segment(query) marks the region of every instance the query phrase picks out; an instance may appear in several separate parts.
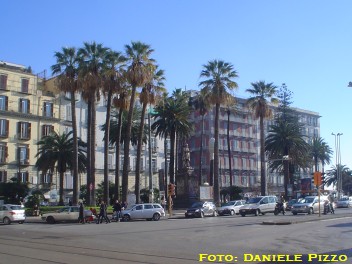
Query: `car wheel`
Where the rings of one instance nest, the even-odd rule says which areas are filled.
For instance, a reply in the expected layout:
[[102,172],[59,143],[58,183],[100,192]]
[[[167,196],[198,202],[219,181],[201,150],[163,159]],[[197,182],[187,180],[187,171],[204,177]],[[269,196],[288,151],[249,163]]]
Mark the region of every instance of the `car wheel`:
[[11,224],[11,220],[7,217],[6,216],[3,220],[3,222],[6,226],[7,225]]
[[313,214],[314,213],[313,208],[310,208],[308,212],[308,214]]
[[259,216],[260,212],[260,210],[258,208],[255,212],[255,216]]
[[125,221],[130,221],[130,219],[131,219],[129,215],[125,214],[127,215],[123,215],[125,216],[123,217]]
[[247,215],[245,213],[241,213],[241,216],[244,217]]
[[160,217],[161,216],[157,213],[154,214],[152,219],[154,220],[152,221],[159,221]]
[[235,214],[234,210],[231,210],[230,213],[231,217],[232,216]]
[[17,223],[22,224],[25,222],[21,221]]
[[292,212],[293,215],[297,215],[297,212]]
[[53,224],[55,223],[55,220],[52,216],[48,216],[50,217],[47,217],[46,221],[48,222],[46,223]]

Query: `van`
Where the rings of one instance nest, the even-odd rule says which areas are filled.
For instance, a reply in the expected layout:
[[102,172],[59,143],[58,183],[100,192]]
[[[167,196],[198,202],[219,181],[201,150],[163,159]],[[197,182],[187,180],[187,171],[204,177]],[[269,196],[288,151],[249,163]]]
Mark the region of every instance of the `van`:
[[258,216],[260,214],[264,215],[266,213],[274,213],[276,204],[278,200],[276,196],[259,196],[257,197],[253,197],[246,201],[245,205],[241,206],[239,210],[240,215],[243,217],[250,214],[255,214],[253,215]]

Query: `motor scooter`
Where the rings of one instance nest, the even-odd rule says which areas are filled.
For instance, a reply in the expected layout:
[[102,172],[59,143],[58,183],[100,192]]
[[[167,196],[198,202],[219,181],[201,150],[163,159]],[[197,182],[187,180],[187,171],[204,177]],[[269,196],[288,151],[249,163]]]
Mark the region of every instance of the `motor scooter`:
[[329,213],[334,214],[334,211],[333,204],[329,202],[325,202],[324,205],[324,210],[323,214],[325,214],[325,215]]
[[278,215],[281,211],[284,216],[285,214],[285,212],[284,203],[281,202],[277,202],[274,210],[274,215]]

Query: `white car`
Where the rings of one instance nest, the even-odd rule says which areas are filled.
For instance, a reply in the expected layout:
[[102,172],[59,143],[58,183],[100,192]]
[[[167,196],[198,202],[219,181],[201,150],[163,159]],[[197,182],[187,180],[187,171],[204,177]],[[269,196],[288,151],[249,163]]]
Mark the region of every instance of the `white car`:
[[160,204],[154,203],[147,203],[145,204],[136,204],[131,207],[126,209],[121,212],[122,218],[126,221],[128,221],[132,219],[144,219],[158,221],[160,218],[165,216],[165,212],[163,208]]
[[239,214],[239,208],[246,203],[245,202],[244,200],[233,200],[235,201],[230,201],[224,204],[220,207],[217,208],[218,213],[220,216],[225,215],[230,215]]
[[2,204],[4,205],[0,205],[0,221],[7,225],[11,224],[12,222],[16,222],[20,224],[24,223],[24,222],[26,218],[25,213],[25,208],[20,205],[6,204]]
[[[42,214],[42,220],[43,220],[50,224],[54,224],[54,223],[62,221],[65,222],[69,222],[78,221],[79,215],[79,206],[68,206],[62,208],[55,212],[50,212]],[[92,215],[92,212],[89,210],[84,210],[84,217],[87,218],[87,217]]]
[[240,209],[240,213],[242,217],[243,217],[249,214],[253,214],[257,216],[261,214],[263,215],[267,213],[274,213],[276,204],[278,200],[276,196],[259,196],[257,197],[253,197],[246,201],[245,205],[241,206]]

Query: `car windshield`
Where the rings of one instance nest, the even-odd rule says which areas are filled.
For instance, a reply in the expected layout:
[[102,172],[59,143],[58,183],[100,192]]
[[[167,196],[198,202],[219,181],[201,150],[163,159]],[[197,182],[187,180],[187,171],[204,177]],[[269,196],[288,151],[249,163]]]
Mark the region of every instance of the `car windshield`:
[[11,206],[9,207],[13,210],[23,210],[23,208],[19,205],[13,205],[15,206]]
[[195,202],[197,203],[193,203],[191,207],[192,208],[198,208],[203,206],[203,202]]
[[69,212],[69,207],[64,207],[65,208],[61,208],[59,211],[60,213],[65,212]]
[[295,199],[293,199],[289,201],[288,204],[291,205],[297,203],[297,200]]
[[224,202],[223,206],[231,206],[235,204],[237,202],[230,202],[232,201],[225,203]]
[[254,204],[259,202],[262,198],[263,197],[256,197],[255,198],[251,198],[245,202],[247,203],[245,204]]
[[300,203],[312,203],[314,200],[314,198],[306,198],[302,200],[301,199]]

